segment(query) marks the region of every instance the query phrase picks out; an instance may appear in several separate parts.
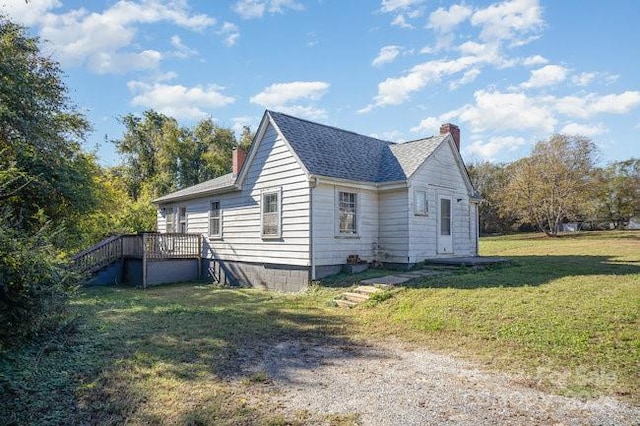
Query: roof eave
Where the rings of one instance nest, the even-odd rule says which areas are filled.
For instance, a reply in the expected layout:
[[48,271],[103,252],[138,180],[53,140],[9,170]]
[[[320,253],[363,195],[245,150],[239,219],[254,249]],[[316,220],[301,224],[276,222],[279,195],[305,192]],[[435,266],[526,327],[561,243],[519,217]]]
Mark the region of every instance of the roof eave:
[[207,196],[238,191],[239,189],[235,183],[233,184],[218,188],[206,190],[184,195],[178,196],[168,196],[160,197],[151,201],[152,203],[157,205],[169,203],[179,201],[183,201],[205,197]]

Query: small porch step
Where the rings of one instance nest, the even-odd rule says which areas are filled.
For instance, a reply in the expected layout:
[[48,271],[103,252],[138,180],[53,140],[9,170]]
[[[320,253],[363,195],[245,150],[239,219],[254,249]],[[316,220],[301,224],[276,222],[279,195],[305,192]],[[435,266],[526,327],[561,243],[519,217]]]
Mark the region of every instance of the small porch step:
[[351,291],[343,293],[334,299],[334,303],[339,307],[344,307],[351,308],[369,300],[372,295],[384,290],[381,288],[370,285],[360,285]]
[[358,305],[358,303],[343,299],[340,299],[336,298],[335,300],[334,298],[334,302],[338,307],[347,308],[352,308]]

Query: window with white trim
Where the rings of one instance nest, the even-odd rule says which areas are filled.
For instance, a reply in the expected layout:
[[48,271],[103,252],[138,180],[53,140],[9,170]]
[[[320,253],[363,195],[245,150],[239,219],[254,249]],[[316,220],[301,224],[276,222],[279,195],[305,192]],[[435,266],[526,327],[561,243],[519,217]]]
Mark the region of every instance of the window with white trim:
[[275,191],[266,191],[262,193],[261,200],[261,233],[263,238],[277,238],[281,236],[281,193],[280,189]]
[[222,236],[222,211],[220,207],[220,201],[213,201],[210,203],[209,218],[209,236],[219,238]]
[[340,235],[353,235],[357,234],[357,193],[345,192],[340,191],[338,194],[338,213],[339,225],[338,230]]
[[427,216],[428,214],[428,207],[427,192],[422,190],[416,190],[414,193],[414,215]]
[[187,233],[187,208],[185,207],[179,207],[178,212],[178,233]]
[[165,232],[168,233],[173,233],[174,231],[174,211],[173,207],[166,207],[165,210],[165,223],[166,221]]

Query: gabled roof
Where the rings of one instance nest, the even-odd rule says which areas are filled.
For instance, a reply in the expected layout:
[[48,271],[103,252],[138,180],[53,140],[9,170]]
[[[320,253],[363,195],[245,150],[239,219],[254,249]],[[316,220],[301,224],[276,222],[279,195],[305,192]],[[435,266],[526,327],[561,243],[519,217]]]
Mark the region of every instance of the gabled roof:
[[[270,121],[274,124],[290,146],[308,173],[318,176],[370,183],[386,183],[407,181],[419,167],[448,136],[440,135],[404,143],[396,143],[358,134],[353,132],[317,123],[278,112],[267,110],[260,126],[261,129]],[[238,177],[230,173],[219,177],[163,196],[152,201],[155,203],[175,201],[201,196],[237,190],[238,178],[242,178],[242,171]],[[248,156],[247,163],[252,159]]]
[[272,111],[266,111],[309,172],[314,175],[365,182],[378,183],[400,181],[406,180],[429,155],[444,138],[444,136],[438,136],[408,143],[398,144],[298,118]]

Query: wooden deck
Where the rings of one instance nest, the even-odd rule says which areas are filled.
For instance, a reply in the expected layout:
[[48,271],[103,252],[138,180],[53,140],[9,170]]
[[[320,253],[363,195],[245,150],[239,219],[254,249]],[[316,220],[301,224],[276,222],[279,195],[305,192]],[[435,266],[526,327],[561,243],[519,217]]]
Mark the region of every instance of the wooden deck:
[[202,254],[202,234],[163,233],[141,233],[139,234],[126,234],[112,236],[74,256],[70,266],[77,272],[85,274],[92,274],[116,262],[122,262],[126,259],[142,259],[143,274],[142,283],[145,288],[147,284],[147,262],[159,261],[169,259],[197,259],[200,266]]

